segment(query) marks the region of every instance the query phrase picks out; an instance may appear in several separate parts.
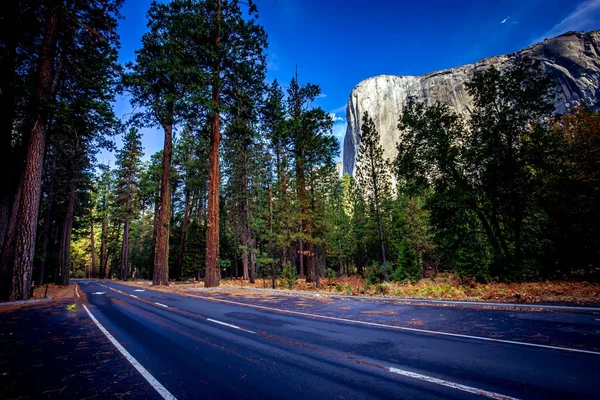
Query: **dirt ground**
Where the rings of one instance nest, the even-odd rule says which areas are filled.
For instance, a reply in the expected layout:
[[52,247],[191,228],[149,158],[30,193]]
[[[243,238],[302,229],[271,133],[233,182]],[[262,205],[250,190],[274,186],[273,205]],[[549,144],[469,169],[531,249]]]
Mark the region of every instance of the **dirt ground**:
[[[49,302],[54,302],[78,298],[75,291],[76,283],[72,283],[68,286],[62,286],[54,284],[43,285],[34,288],[34,292],[30,300],[41,300],[45,298],[52,298]],[[0,312],[6,312],[11,311],[17,308],[29,307],[35,305],[39,305],[39,302],[29,302],[21,304],[9,305],[0,307]]]

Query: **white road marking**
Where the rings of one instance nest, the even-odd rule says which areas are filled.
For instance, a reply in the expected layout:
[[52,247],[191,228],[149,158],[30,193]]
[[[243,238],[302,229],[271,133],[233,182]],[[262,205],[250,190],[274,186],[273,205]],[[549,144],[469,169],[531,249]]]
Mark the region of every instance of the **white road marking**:
[[111,342],[132,365],[165,400],[176,400],[176,398],[159,382],[124,348],[100,323],[89,310],[86,305],[82,305],[92,320]]
[[78,292],[78,285],[76,282],[75,290],[77,297],[81,297],[79,293]]
[[156,302],[154,303],[156,304],[163,307],[168,308],[168,306],[164,304]]
[[146,290],[140,289],[136,289],[133,291],[138,292],[143,292]]
[[132,294],[128,295],[134,298],[138,298],[138,296]]
[[99,295],[102,295],[106,293],[107,292],[95,292],[91,294]]
[[230,327],[236,329],[244,331],[249,333],[256,334],[256,332],[244,329],[238,326],[230,324],[220,321],[209,318],[207,318],[207,321],[209,321],[222,325]]
[[498,400],[519,400],[516,398],[512,397],[464,385],[416,373],[392,367],[389,367],[388,370],[393,373],[408,377],[451,388]]
[[600,352],[594,351],[547,345],[516,341],[474,336],[461,334],[405,327],[348,319],[301,312],[289,310],[285,310],[269,307],[238,302],[234,301],[196,295],[184,294],[185,296],[219,302],[234,304],[254,308],[279,312],[337,321],[359,324],[378,327],[421,333],[478,340],[484,341],[501,343],[533,347],[572,352],[596,355],[600,355]]

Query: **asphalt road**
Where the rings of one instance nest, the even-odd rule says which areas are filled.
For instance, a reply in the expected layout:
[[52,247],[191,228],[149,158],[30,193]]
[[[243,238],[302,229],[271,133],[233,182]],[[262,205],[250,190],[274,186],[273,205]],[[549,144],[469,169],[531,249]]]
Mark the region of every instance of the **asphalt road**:
[[[383,398],[390,399],[467,399],[485,398],[506,399],[599,399],[600,393],[598,379],[600,368],[600,316],[586,313],[562,313],[365,303],[360,301],[311,299],[292,296],[237,296],[220,293],[193,292],[188,297],[104,281],[78,281],[87,298],[88,320],[84,322],[81,315],[71,323],[71,329],[86,329],[88,349],[77,353],[78,360],[96,352],[97,363],[104,362],[97,351],[111,347],[113,353],[107,362],[114,364],[88,381],[88,392],[101,394],[99,398],[123,396],[121,385],[131,382],[126,398],[174,397],[178,399],[228,399],[232,398],[329,399]],[[112,370],[119,380],[107,387],[101,379]],[[120,345],[131,362],[114,349]],[[114,342],[107,341],[100,329],[105,329]]]

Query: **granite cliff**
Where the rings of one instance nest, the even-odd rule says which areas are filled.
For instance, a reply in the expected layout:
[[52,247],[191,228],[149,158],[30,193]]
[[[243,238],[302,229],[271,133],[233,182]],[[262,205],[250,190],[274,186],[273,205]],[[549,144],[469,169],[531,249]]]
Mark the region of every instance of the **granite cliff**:
[[534,45],[515,53],[483,59],[475,63],[431,73],[421,76],[404,76],[382,75],[367,79],[359,83],[351,92],[346,109],[347,127],[343,148],[343,172],[353,175],[359,146],[359,136],[362,116],[365,111],[369,112],[379,131],[385,157],[390,159],[396,156],[396,144],[400,139],[400,132],[397,127],[399,118],[408,99],[412,98],[430,105],[438,101],[447,104],[455,111],[466,117],[470,114],[473,106],[471,97],[467,93],[465,84],[472,76],[474,72],[494,66],[501,70],[510,65],[514,60],[526,57],[541,61],[542,68],[556,79],[559,93],[555,104],[558,112],[563,113],[583,100],[592,107],[600,101],[600,30],[587,33],[570,32]]

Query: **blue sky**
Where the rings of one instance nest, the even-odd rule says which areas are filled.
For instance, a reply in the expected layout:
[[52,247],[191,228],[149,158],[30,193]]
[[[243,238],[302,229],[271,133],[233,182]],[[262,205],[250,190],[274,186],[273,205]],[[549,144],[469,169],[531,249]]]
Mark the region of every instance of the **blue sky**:
[[[321,86],[323,97],[318,100],[318,105],[335,114],[334,134],[341,142],[346,129],[345,106],[349,95],[354,86],[364,79],[381,74],[417,75],[474,62],[483,58],[517,51],[547,37],[553,37],[571,30],[586,31],[600,28],[600,0],[473,0],[469,1],[337,0],[254,0],[259,9],[259,20],[269,35],[268,62],[268,80],[277,79],[282,85],[288,85],[298,64],[300,83],[310,82]],[[124,17],[119,28],[122,44],[120,62],[132,61],[146,29],[146,12],[152,0],[126,0],[122,12]],[[163,148],[162,132],[155,129],[145,129],[143,139],[146,157]],[[115,108],[119,116],[126,116],[132,110],[125,96],[117,101]],[[104,152],[99,158],[102,163],[114,160],[114,156]]]

